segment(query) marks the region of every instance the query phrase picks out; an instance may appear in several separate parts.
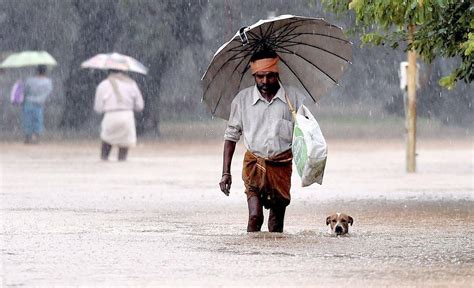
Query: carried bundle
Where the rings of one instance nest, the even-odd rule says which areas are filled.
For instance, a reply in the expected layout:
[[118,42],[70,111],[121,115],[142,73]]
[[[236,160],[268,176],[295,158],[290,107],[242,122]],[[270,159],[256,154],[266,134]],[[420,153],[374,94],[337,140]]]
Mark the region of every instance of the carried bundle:
[[299,175],[302,181],[302,187],[308,186],[314,183],[322,184],[327,157],[327,144],[317,121],[307,107],[303,105],[295,112],[293,107],[287,96],[287,101],[295,121],[292,144],[293,160],[296,166]]

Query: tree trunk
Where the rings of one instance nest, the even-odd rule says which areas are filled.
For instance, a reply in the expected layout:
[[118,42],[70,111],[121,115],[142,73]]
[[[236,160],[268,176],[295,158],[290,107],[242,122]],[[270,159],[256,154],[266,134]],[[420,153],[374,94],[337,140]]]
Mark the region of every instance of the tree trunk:
[[[417,71],[416,64],[416,53],[413,48],[408,51],[407,91],[408,96],[406,120],[407,142],[406,159],[407,169],[406,167],[408,173],[414,173],[416,170],[416,75]],[[410,45],[413,40],[413,35],[415,26],[411,24],[408,27],[408,41]]]
[[105,73],[95,72],[91,72],[90,70],[80,69],[80,63],[95,55],[95,54],[112,52],[116,41],[121,30],[121,24],[118,20],[116,13],[116,5],[115,1],[109,0],[74,0],[73,4],[80,21],[79,35],[78,39],[74,45],[73,53],[74,57],[71,66],[71,70],[69,78],[65,82],[65,93],[66,99],[65,106],[60,126],[63,128],[76,129],[81,128],[92,113],[95,90],[96,86]]

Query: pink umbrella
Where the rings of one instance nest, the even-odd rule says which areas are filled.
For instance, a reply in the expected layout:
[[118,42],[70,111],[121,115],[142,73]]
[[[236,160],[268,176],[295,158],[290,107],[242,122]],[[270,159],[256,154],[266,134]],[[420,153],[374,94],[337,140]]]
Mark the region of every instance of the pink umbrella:
[[81,64],[81,68],[87,68],[109,70],[109,69],[125,71],[130,71],[142,74],[147,74],[148,70],[144,65],[132,57],[117,53],[113,52],[115,53],[99,54],[85,61]]

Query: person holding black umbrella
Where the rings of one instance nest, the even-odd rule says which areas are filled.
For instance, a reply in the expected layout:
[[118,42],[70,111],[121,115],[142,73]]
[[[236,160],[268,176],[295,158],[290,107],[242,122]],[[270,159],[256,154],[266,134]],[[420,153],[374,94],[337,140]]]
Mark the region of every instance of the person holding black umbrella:
[[282,232],[286,207],[290,202],[291,161],[293,156],[297,157],[297,163],[302,163],[304,153],[291,153],[294,123],[293,115],[306,109],[302,104],[305,95],[309,101],[315,103],[333,87],[337,85],[352,58],[352,43],[348,41],[341,28],[331,24],[320,18],[289,15],[281,15],[270,19],[260,20],[250,26],[240,28],[232,38],[216,50],[202,78],[203,91],[202,100],[207,106],[212,115],[228,121],[225,137],[222,177],[220,183],[220,190],[228,196],[232,182],[230,167],[236,143],[243,134],[246,151],[242,176],[245,184],[249,211],[248,231],[260,231],[263,220],[262,206],[270,209],[268,225],[271,232]]
[[267,49],[254,52],[250,60],[250,68],[256,84],[243,90],[242,89],[232,101],[230,115],[224,138],[223,171],[221,180],[219,184],[221,190],[225,195],[229,195],[232,182],[231,171],[231,164],[236,145],[242,134],[247,151],[244,157],[242,176],[244,181],[247,198],[249,215],[247,232],[259,232],[264,221],[263,208],[270,209],[267,229],[271,232],[283,232],[285,211],[291,200],[290,192],[292,168],[292,157],[291,146],[294,121],[289,108],[288,99],[297,110],[303,103],[304,95],[298,90],[289,86],[284,87],[279,80],[279,57],[275,51]]

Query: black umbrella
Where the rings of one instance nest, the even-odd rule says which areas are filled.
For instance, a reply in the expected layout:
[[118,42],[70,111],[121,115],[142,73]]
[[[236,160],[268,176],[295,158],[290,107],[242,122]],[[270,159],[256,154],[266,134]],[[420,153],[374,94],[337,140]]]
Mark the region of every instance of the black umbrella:
[[347,40],[340,27],[331,24],[320,18],[314,18],[289,15],[284,15],[266,20],[261,20],[251,26],[241,28],[231,40],[220,47],[215,54],[202,79],[204,93],[202,99],[207,105],[213,115],[227,120],[230,113],[230,105],[237,92],[255,83],[249,69],[249,61],[254,52],[265,49],[271,49],[278,53],[281,61],[280,66],[280,78],[284,85],[292,85],[298,87],[307,94],[308,98],[315,102],[333,86],[337,84],[351,58],[352,52],[352,43]]

